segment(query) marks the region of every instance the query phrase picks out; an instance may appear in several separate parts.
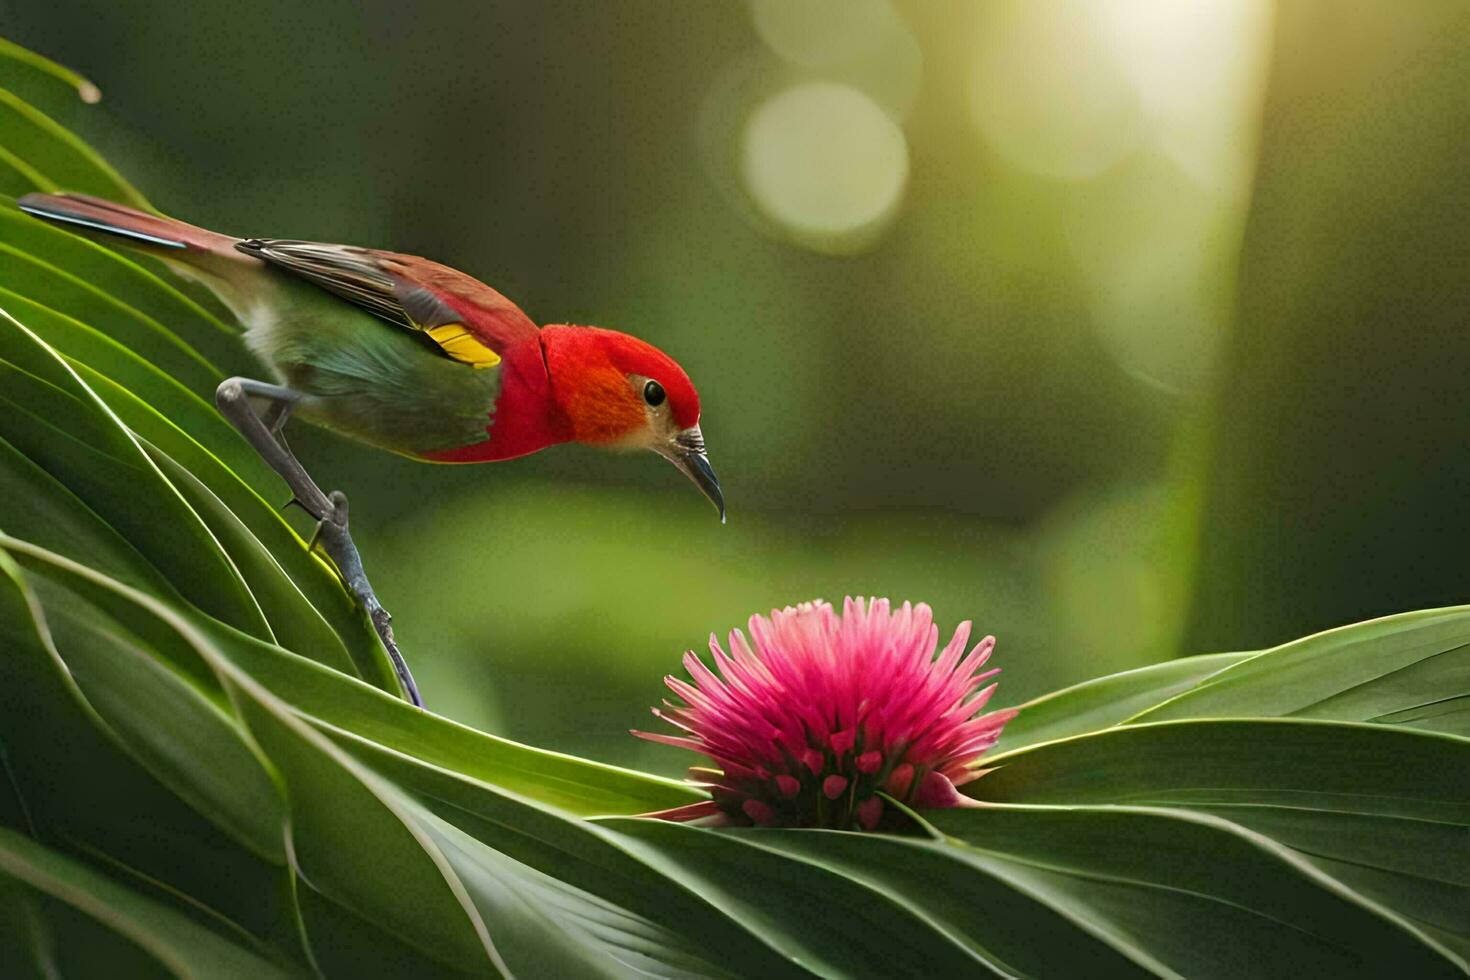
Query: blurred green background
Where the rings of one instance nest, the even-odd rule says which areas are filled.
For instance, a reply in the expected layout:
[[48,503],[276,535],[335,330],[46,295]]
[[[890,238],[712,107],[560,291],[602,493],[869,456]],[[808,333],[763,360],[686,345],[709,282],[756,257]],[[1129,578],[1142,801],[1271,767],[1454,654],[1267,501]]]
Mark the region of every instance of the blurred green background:
[[681,753],[631,739],[681,652],[773,605],[858,592],[929,601],[946,628],[965,617],[997,635],[1005,704],[1088,677],[1185,653],[1259,647],[1360,618],[1470,597],[1466,564],[1470,339],[1470,4],[1235,0],[1097,2],[820,0],[549,2],[12,0],[0,3],[2,33],[88,75],[106,95],[79,128],[167,213],[235,234],[326,239],[418,252],[478,274],[543,322],[593,323],[636,332],[677,356],[703,391],[705,432],[732,511],[727,527],[667,463],[567,447],[498,467],[427,467],[302,430],[292,443],[323,485],[350,492],[356,536],[432,708],[495,732],[596,758],[675,773]]

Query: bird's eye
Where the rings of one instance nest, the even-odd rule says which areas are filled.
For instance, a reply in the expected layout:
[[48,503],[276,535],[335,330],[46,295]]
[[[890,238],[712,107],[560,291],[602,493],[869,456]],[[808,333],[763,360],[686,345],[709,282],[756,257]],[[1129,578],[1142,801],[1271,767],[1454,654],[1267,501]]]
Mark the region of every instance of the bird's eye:
[[650,380],[645,384],[643,391],[643,396],[647,404],[654,407],[661,405],[666,399],[666,393],[662,386],[656,381]]

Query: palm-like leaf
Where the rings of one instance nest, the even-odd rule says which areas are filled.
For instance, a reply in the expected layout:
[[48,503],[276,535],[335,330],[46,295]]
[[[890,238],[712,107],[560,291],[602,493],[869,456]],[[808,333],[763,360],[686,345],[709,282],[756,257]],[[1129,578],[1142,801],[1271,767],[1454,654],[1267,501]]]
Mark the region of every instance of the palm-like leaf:
[[[1285,970],[1461,975],[1470,956],[1470,610],[1444,610],[1379,620],[1264,652],[1183,660],[1082,685],[1035,702],[1008,728],[992,774],[974,785],[989,807],[914,817],[915,837],[880,837],[821,831],[719,831],[629,817],[699,798],[683,785],[497,740],[399,702],[377,638],[336,581],[268,502],[274,480],[208,403],[217,380],[248,364],[232,329],[146,266],[21,216],[0,202],[0,792],[0,942],[6,975],[65,969],[209,976],[514,974],[537,975],[1247,974]],[[141,201],[137,193],[54,119],[72,115],[82,81],[20,49],[0,45],[0,192],[66,188]]]

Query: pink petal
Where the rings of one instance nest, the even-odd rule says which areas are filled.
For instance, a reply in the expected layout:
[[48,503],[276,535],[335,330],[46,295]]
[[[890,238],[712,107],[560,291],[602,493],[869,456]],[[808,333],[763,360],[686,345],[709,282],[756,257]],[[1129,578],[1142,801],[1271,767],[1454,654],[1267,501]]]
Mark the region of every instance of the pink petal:
[[716,815],[721,812],[714,800],[705,800],[665,810],[641,814],[642,817],[661,819],[669,821],[682,822]]
[[[806,769],[827,798],[836,799],[855,788],[854,780],[886,773],[885,787],[899,798],[925,806],[971,806],[955,789],[985,772],[976,767],[1015,711],[982,713],[994,690],[995,669],[984,669],[996,643],[989,635],[966,652],[972,634],[969,621],[961,624],[940,650],[941,635],[930,606],[877,598],[848,597],[836,608],[823,601],[802,603],[750,618],[747,631],[732,630],[725,647],[711,634],[709,662],[689,651],[683,658],[685,675],[664,679],[674,697],[654,712],[674,732],[634,734],[710,757],[716,769],[692,769],[690,777],[710,788],[715,811],[760,823],[820,823],[851,819],[853,826],[872,829],[885,811],[877,800],[864,799],[851,811],[839,807],[820,821],[811,795],[803,796]],[[689,811],[710,813],[710,804]]]
[[776,813],[770,806],[762,801],[753,798],[744,800],[741,808],[744,813],[757,824],[764,826],[771,826],[776,821]]
[[860,826],[865,830],[871,831],[876,828],[883,813],[883,802],[880,797],[874,796],[865,800],[856,807],[856,815]]
[[681,748],[688,749],[697,753],[703,754],[706,747],[693,739],[658,733],[649,733],[636,730],[630,730],[631,734],[644,739]]
[[956,787],[970,783],[993,771],[993,768],[967,768],[956,772],[946,771],[947,776]]
[[759,774],[755,768],[748,767],[728,759],[720,759],[721,767],[729,778],[743,780],[757,781],[763,778]]
[[936,808],[979,806],[977,802],[958,793],[950,779],[939,772],[929,771],[922,779],[913,799],[914,804],[921,807]]
[[942,652],[935,665],[935,669],[943,673],[951,673],[964,650],[972,629],[972,622],[963,620],[959,625],[953,637]]
[[907,798],[914,776],[914,765],[905,762],[894,768],[890,775],[885,787],[890,794],[899,799]]

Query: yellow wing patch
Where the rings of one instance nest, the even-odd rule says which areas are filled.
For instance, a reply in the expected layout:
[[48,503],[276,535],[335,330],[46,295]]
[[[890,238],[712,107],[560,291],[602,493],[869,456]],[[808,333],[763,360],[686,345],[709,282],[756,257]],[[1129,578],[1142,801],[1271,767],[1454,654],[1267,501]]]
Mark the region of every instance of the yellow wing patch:
[[428,329],[424,331],[452,358],[478,369],[492,367],[500,363],[501,357],[485,345],[459,323],[450,323]]

